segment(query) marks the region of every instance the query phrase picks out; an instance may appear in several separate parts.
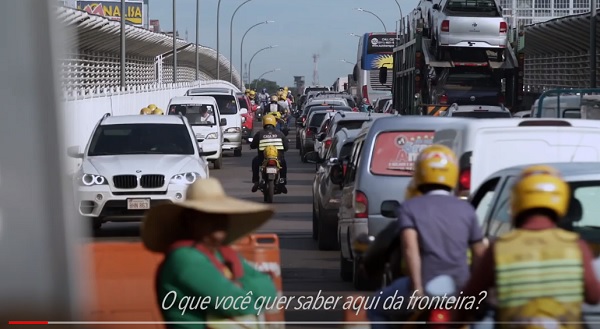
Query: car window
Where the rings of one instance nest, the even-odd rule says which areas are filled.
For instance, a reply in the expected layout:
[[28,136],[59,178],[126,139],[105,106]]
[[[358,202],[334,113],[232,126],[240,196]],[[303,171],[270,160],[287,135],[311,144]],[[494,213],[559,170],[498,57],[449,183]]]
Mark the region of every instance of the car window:
[[216,122],[216,114],[213,105],[185,104],[178,104],[176,105],[171,105],[169,109],[169,115],[176,115],[180,114],[186,117],[190,125],[194,126],[197,125],[214,125]]
[[244,108],[249,109],[250,107],[247,103],[246,98],[244,97],[239,97],[238,99],[240,106],[240,108]]
[[471,204],[475,207],[478,220],[481,225],[485,224],[484,222],[488,219],[487,216],[491,209],[493,200],[498,182],[501,178],[497,177],[489,180],[480,185],[480,187],[475,191],[470,200]]
[[354,182],[358,165],[359,156],[362,150],[362,148],[364,140],[360,140],[362,141],[357,141],[353,144],[352,151],[350,159],[350,165],[347,172],[344,176],[345,180],[344,185],[346,185]]
[[511,176],[506,179],[502,186],[502,190],[500,191],[490,217],[491,221],[488,227],[488,235],[493,236],[498,236],[509,232],[512,227],[510,211],[510,195],[514,184],[517,178],[516,176]]
[[497,9],[496,4],[494,0],[449,0],[446,6],[446,11],[459,12],[466,12],[473,13],[471,12],[486,13],[496,13]]
[[238,111],[236,100],[235,96],[229,95],[210,95],[210,96],[215,98],[216,99],[220,114],[223,115],[229,115],[236,114]]
[[362,128],[363,123],[364,125],[365,120],[345,120],[343,121],[339,121],[337,124],[335,131],[333,132],[334,134],[338,133],[341,129],[346,128],[350,130],[354,130]]
[[326,113],[315,113],[311,115],[310,120],[308,126],[311,127],[319,127],[325,118]]
[[600,181],[595,184],[590,186],[578,186],[576,185],[572,186],[573,190],[573,197],[580,202],[583,210],[581,218],[573,224],[574,226],[583,227],[600,227],[600,217],[597,215],[600,214],[600,197]]
[[509,112],[491,111],[466,111],[462,112],[453,112],[451,116],[456,117],[460,117],[481,118],[511,118],[511,114]]
[[489,74],[482,73],[476,72],[453,72],[448,75],[446,81],[446,85],[458,85],[466,87],[495,87],[496,83],[494,82],[493,77]]
[[121,124],[117,125],[101,125],[94,133],[88,152],[88,156],[101,156],[120,155],[143,154],[166,154],[189,155],[195,154],[195,149],[187,126],[182,124]]
[[418,155],[423,149],[432,144],[434,135],[434,131],[402,131],[398,132],[386,132],[378,134],[375,141],[370,167],[371,173],[378,175],[397,176],[412,176],[414,167],[414,163]]

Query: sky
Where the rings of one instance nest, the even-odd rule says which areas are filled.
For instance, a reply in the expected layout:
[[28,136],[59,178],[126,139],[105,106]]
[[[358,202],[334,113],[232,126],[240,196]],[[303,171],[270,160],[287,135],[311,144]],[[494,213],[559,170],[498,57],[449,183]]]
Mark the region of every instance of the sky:
[[[319,84],[324,85],[332,85],[337,78],[351,74],[353,66],[342,61],[356,62],[359,38],[350,35],[371,32],[383,32],[383,25],[374,15],[354,9],[361,8],[372,12],[381,18],[389,32],[393,32],[400,17],[400,11],[394,0],[301,0],[297,1],[281,0],[251,0],[239,9],[233,22],[233,65],[240,72],[240,47],[242,36],[254,24],[270,20],[276,22],[257,26],[248,32],[244,40],[243,55],[244,63],[248,63],[253,55],[260,49],[273,45],[278,47],[262,51],[255,56],[250,69],[251,79],[255,79],[265,72],[275,69],[282,69],[262,77],[274,81],[281,85],[293,86],[293,76],[304,76],[307,86],[313,83],[313,54],[320,54],[318,62]],[[199,43],[204,46],[217,49],[217,0],[200,0],[200,14]],[[187,29],[189,42],[195,41],[196,0],[176,0],[176,24],[180,37],[184,38]],[[219,52],[230,59],[230,25],[233,11],[246,0],[222,0],[220,8]],[[172,13],[172,0],[149,0],[149,19],[159,19],[162,31],[172,31],[173,20]],[[418,0],[398,0],[405,16],[416,7]]]

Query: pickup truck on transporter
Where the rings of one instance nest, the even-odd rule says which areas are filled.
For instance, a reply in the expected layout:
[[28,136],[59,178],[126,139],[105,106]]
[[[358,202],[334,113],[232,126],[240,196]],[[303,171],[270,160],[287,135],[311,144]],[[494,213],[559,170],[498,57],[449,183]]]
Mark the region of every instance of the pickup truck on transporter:
[[[522,74],[524,54],[516,55],[506,37],[507,25],[503,18],[498,16],[499,6],[492,0],[477,0],[484,8],[472,8],[465,4],[465,0],[444,0],[430,7],[431,12],[427,18],[421,18],[423,9],[416,8],[407,18],[403,19],[397,34],[398,45],[394,49],[392,85],[393,102],[395,109],[399,114],[410,115],[438,115],[448,108],[450,104],[497,106],[501,104],[509,108],[516,108],[523,97],[523,81]],[[383,66],[380,70],[380,82],[388,81],[388,69]],[[428,29],[424,29],[426,19],[429,20]],[[467,20],[471,22],[470,29],[466,24]],[[496,24],[493,32],[490,26]]]

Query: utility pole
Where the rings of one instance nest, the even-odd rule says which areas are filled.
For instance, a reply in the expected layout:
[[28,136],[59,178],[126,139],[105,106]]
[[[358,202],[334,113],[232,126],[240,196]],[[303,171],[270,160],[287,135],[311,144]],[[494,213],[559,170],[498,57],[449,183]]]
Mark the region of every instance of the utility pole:
[[313,85],[315,86],[319,85],[319,78],[318,67],[318,63],[319,55],[317,54],[313,54],[313,61],[314,65],[313,72]]
[[173,0],[173,14],[172,12],[173,18],[173,83],[177,83],[177,54],[176,39],[177,41],[176,34],[176,0]]
[[195,70],[196,68],[195,76],[195,80],[198,81],[199,79],[199,26],[200,4],[200,0],[196,0],[196,24],[195,45]]
[[590,18],[590,70],[591,74],[590,79],[590,88],[597,88],[597,43],[596,39],[597,11],[597,0],[590,0],[591,7]]
[[121,14],[121,22],[120,28],[121,26],[120,34],[121,32],[120,59],[120,84],[122,88],[126,86],[126,0],[121,0],[121,6],[120,4]]

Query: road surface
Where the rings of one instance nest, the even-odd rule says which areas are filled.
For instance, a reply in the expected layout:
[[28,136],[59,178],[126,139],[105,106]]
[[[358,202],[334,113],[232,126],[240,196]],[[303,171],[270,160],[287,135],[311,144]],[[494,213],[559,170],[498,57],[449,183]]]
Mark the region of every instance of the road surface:
[[[351,284],[341,281],[339,274],[339,251],[319,251],[311,236],[312,228],[312,183],[316,165],[302,163],[295,147],[295,130],[291,128],[289,136],[291,150],[286,155],[288,166],[288,195],[275,195],[273,207],[277,210],[274,217],[258,231],[262,233],[278,233],[280,240],[283,286],[284,294],[296,296],[315,296],[322,289],[322,296],[344,296],[354,293]],[[225,152],[222,170],[210,170],[210,176],[220,179],[228,195],[262,203],[262,193],[251,193],[251,161],[256,152],[245,145],[242,157],[233,157],[231,152]],[[139,223],[106,223],[97,235],[96,240],[130,241],[139,239]],[[305,310],[287,310],[285,321],[343,321],[343,311]],[[290,325],[285,328],[306,328],[307,325]],[[311,326],[311,328],[328,328],[340,326]],[[338,310],[343,305],[339,303]]]

